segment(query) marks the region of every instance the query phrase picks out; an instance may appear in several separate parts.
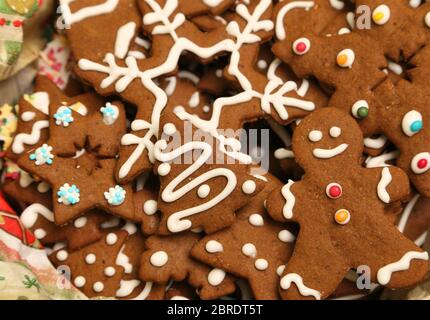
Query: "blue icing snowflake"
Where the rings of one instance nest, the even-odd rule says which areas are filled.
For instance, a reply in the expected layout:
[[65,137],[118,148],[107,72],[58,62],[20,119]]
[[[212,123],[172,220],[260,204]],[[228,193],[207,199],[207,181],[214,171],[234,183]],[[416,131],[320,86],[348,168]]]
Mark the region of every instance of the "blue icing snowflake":
[[34,153],[30,154],[29,159],[30,157],[30,160],[34,161],[37,166],[45,164],[52,165],[54,156],[51,152],[53,148],[47,144],[43,144],[42,146],[36,149]]
[[111,125],[118,119],[119,115],[119,110],[117,106],[113,105],[110,103],[106,103],[106,105],[105,106],[100,108],[100,112],[102,113],[103,117],[103,122],[107,125]]
[[72,109],[68,107],[64,106],[62,106],[58,108],[56,113],[52,116],[56,119],[56,125],[61,125],[64,127],[68,127],[70,123],[71,123],[75,120],[74,119],[72,115]]
[[122,204],[125,200],[126,191],[121,186],[117,185],[115,187],[111,187],[107,192],[104,192],[104,196],[110,205],[117,206]]
[[67,183],[65,183],[64,185],[60,187],[59,191],[57,192],[58,200],[59,203],[63,203],[65,205],[73,205],[79,202],[80,200],[80,191],[75,184],[71,185],[71,186]]

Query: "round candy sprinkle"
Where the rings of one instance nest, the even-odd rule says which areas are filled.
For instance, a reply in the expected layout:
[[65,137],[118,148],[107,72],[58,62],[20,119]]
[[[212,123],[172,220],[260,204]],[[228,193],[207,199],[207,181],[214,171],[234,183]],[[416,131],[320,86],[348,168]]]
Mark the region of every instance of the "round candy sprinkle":
[[308,38],[300,38],[296,40],[295,40],[292,47],[294,53],[298,55],[303,55],[307,53],[310,50],[311,44]]
[[346,224],[350,221],[351,217],[351,216],[348,210],[344,209],[340,209],[335,213],[335,217],[334,217],[336,222],[341,225],[345,225]]
[[337,183],[330,183],[326,188],[326,193],[329,198],[334,199],[341,197],[342,193],[342,187]]

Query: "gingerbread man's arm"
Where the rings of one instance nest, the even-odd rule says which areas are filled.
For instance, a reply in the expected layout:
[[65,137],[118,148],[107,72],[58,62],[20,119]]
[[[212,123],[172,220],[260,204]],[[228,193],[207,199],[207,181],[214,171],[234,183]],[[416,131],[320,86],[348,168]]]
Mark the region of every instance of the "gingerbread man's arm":
[[297,221],[297,217],[298,211],[295,209],[299,206],[298,201],[296,194],[299,194],[300,190],[303,189],[301,182],[296,182],[289,180],[287,184],[280,188],[275,189],[269,196],[266,202],[266,206],[267,210],[273,219],[277,221],[284,221],[288,220]]
[[379,199],[383,202],[387,204],[395,202],[401,200],[405,198],[409,195],[410,191],[410,187],[408,178],[405,172],[399,168],[395,167],[387,167],[383,168],[372,169],[378,176],[378,182],[376,186],[376,191]]

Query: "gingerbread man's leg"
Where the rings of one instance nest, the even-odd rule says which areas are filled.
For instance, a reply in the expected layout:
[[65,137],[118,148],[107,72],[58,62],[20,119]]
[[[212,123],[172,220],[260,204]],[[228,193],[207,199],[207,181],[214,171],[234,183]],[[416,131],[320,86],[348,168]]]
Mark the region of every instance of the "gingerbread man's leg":
[[[419,248],[411,241],[398,232],[397,227],[393,226],[389,228],[385,228],[383,233],[379,232],[367,233],[366,239],[360,246],[360,250],[357,250],[358,257],[356,268],[360,265],[367,265],[370,269],[373,281],[391,288],[399,288],[412,286],[420,282],[425,276],[429,269],[429,257],[428,253]],[[371,229],[375,230],[378,228],[374,227]]]
[[301,230],[297,240],[292,259],[286,263],[286,267],[280,279],[280,293],[282,298],[287,300],[318,299],[323,299],[329,296],[337,287],[349,270],[348,263],[341,255],[339,255],[331,245],[330,239],[323,237],[317,237],[315,230],[311,230],[305,231]]

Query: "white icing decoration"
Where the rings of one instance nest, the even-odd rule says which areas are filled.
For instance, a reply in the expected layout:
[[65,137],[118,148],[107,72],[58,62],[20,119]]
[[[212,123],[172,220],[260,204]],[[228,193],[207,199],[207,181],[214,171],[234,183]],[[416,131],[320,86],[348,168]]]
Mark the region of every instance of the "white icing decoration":
[[37,144],[40,140],[42,130],[49,127],[49,121],[47,120],[39,120],[41,121],[36,121],[33,125],[32,130],[30,134],[24,133],[20,133],[15,136],[12,146],[12,151],[16,154],[20,154],[24,152],[24,144],[29,145],[33,145]]
[[127,221],[125,225],[121,228],[121,230],[125,230],[129,235],[132,235],[136,233],[137,232],[137,228],[136,224],[130,221]]
[[[411,110],[405,114],[402,120],[402,129],[405,135],[409,136],[410,137],[416,134],[422,129],[423,124],[423,117],[421,113],[415,110]],[[411,127],[414,123],[418,123],[422,124],[417,128],[417,131],[413,131]]]
[[21,116],[21,120],[25,121],[23,122],[28,122],[32,121],[36,117],[36,113],[31,111],[26,111],[28,112],[23,112]]
[[205,4],[210,7],[216,7],[222,3],[224,1],[222,0],[202,0],[204,4]]
[[88,264],[94,264],[96,262],[96,258],[95,254],[91,254],[93,253],[89,254],[85,257],[85,262]]
[[342,10],[344,8],[345,4],[343,1],[339,0],[329,0],[330,4],[334,9],[338,10]]
[[120,283],[120,287],[116,292],[115,296],[119,298],[123,298],[129,296],[135,289],[137,287],[140,285],[141,281],[134,279],[130,280],[121,280]]
[[251,180],[248,180],[243,183],[242,188],[243,193],[247,194],[251,194],[255,192],[256,188],[256,184],[255,182]]
[[143,209],[145,214],[148,215],[153,215],[157,212],[158,208],[158,206],[157,201],[153,200],[147,200],[144,204]]
[[97,282],[93,284],[93,291],[97,292],[98,293],[102,292],[104,289],[104,284],[101,282]]
[[315,148],[313,151],[313,155],[318,158],[323,159],[327,159],[332,158],[341,154],[347,149],[349,145],[344,143],[332,149],[327,149]]
[[68,256],[68,255],[67,251],[63,250],[61,250],[57,252],[56,257],[59,261],[63,261],[67,260]]
[[368,159],[366,159],[366,168],[372,168],[388,166],[387,161],[389,161],[394,160],[398,158],[400,154],[398,150],[396,150],[391,152],[382,154],[382,155],[375,157],[368,157]]
[[277,38],[280,40],[284,40],[286,38],[286,34],[283,21],[287,13],[292,10],[298,8],[308,10],[314,6],[314,1],[294,1],[287,4],[280,9],[276,18],[276,30],[275,30]]
[[267,62],[265,60],[261,59],[257,62],[257,64],[258,68],[262,70],[266,70],[268,66]]
[[250,243],[247,243],[242,246],[242,253],[246,256],[250,257],[255,258],[257,254],[257,250],[254,244]]
[[388,61],[388,69],[393,72],[393,73],[397,75],[401,75],[403,73],[403,69],[402,66],[392,61]]
[[[411,162],[411,170],[416,174],[422,174],[428,171],[430,167],[430,153],[428,152],[423,152],[414,156]],[[420,160],[425,160],[427,161],[427,165],[423,168],[419,168],[418,165],[418,164]]]
[[212,253],[222,252],[223,250],[223,245],[219,242],[215,240],[211,240],[206,243],[205,248],[207,252]]
[[49,96],[47,92],[36,92],[30,95],[24,95],[24,99],[28,102],[36,109],[45,115],[49,115],[49,108],[50,100]]
[[295,203],[295,198],[293,194],[290,189],[291,189],[291,187],[294,183],[294,181],[290,180],[289,180],[287,184],[282,187],[281,192],[286,202],[283,208],[283,215],[285,219],[291,219],[293,216],[293,210]]
[[278,233],[278,239],[283,242],[288,243],[290,243],[295,241],[295,237],[290,231],[286,230],[283,230]]
[[79,217],[81,218],[77,218],[73,223],[74,227],[77,228],[83,228],[87,223],[87,218],[85,217]]
[[125,254],[124,253],[125,245],[123,245],[116,259],[115,264],[123,267],[126,274],[131,274],[133,270],[133,266],[130,262],[129,257]]
[[136,23],[134,22],[129,22],[119,28],[118,27],[117,34],[115,44],[115,56],[119,58],[120,59],[124,59],[126,56],[130,46],[132,40],[133,40],[136,30]]
[[113,277],[115,275],[116,271],[114,267],[109,266],[110,267],[106,267],[104,270],[104,274],[108,277]]
[[211,270],[208,275],[208,281],[211,286],[217,286],[219,285],[224,281],[226,274],[223,270],[215,268],[216,269]]
[[109,233],[106,237],[106,243],[109,245],[113,245],[117,242],[118,238],[116,234],[114,233]]
[[205,184],[203,184],[198,188],[197,193],[200,198],[205,198],[209,195],[210,191],[211,190],[209,185]]
[[295,273],[290,273],[286,275],[281,279],[280,285],[283,290],[288,290],[293,282],[297,287],[299,291],[302,296],[313,296],[316,300],[320,300],[321,298],[321,293],[318,291],[310,288],[303,284],[303,278],[299,275]]
[[268,267],[268,261],[264,259],[257,259],[254,264],[256,269],[262,271],[266,270]]
[[377,278],[378,282],[382,285],[386,285],[390,282],[392,274],[395,272],[409,270],[410,264],[413,259],[424,260],[426,261],[429,260],[429,256],[427,252],[408,251],[399,261],[387,265],[378,270],[377,274]]
[[112,104],[108,102],[105,106],[100,108],[100,112],[102,113],[103,117],[103,123],[107,125],[111,125],[115,123],[119,116],[119,108],[115,105]]
[[177,130],[174,124],[170,123],[168,123],[164,125],[163,129],[163,133],[169,136],[173,136],[177,131]]
[[195,93],[193,93],[188,103],[188,105],[192,108],[194,108],[198,106],[200,102],[200,94],[197,90]]
[[84,287],[85,283],[86,283],[86,279],[82,276],[79,276],[74,279],[74,285],[79,288]]
[[169,174],[171,170],[171,168],[170,164],[166,163],[161,163],[163,164],[160,164],[157,170],[158,175],[163,176],[165,176]]
[[[336,61],[337,61],[338,66],[348,68],[352,68],[352,66],[355,60],[355,54],[353,50],[351,49],[345,49],[338,53]],[[345,62],[339,61],[339,58],[342,56],[346,56],[346,60]]]
[[165,265],[168,261],[168,254],[164,251],[158,251],[154,253],[153,253],[150,258],[150,262],[153,266],[157,267],[161,267]]
[[276,272],[278,276],[282,276],[282,275],[284,271],[286,266],[284,265],[280,265],[276,270]]
[[249,216],[249,223],[254,226],[263,226],[264,224],[264,220],[262,216],[263,215],[257,214],[253,214]]
[[330,136],[333,138],[338,138],[340,136],[342,131],[341,128],[337,127],[331,127],[329,131]]
[[388,140],[388,139],[386,136],[382,135],[380,137],[374,138],[369,137],[364,139],[364,145],[368,148],[375,149],[379,149],[383,148],[386,144]]
[[309,140],[313,142],[317,142],[321,141],[323,137],[323,133],[321,131],[317,130],[314,130],[310,132],[308,136]]
[[20,217],[20,219],[22,223],[25,228],[32,228],[35,224],[37,220],[39,215],[43,216],[46,219],[51,222],[54,222],[54,216],[53,212],[44,206],[40,204],[35,203],[27,207],[22,213]]
[[96,5],[90,6],[85,7],[77,11],[72,13],[69,4],[77,0],[60,0],[60,8],[62,16],[64,20],[65,25],[71,27],[73,24],[89,18],[108,13],[113,12],[116,8],[120,0],[107,0],[104,2]]
[[388,186],[392,181],[392,176],[390,172],[388,167],[386,167],[382,169],[381,178],[377,186],[377,192],[379,199],[385,203],[390,203],[390,196],[386,189]]
[[34,233],[35,237],[40,240],[40,239],[44,239],[42,238],[46,237],[47,233],[44,229],[39,228],[34,231]]
[[[386,5],[384,4],[382,4],[377,7],[374,10],[372,14],[372,19],[374,23],[378,25],[382,25],[386,24],[389,20],[391,16],[391,12],[390,8]],[[378,15],[382,15],[382,18],[378,19],[379,18]]]
[[49,184],[45,182],[40,182],[37,186],[37,191],[40,193],[44,193],[48,192],[51,188]]

